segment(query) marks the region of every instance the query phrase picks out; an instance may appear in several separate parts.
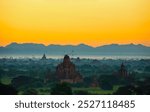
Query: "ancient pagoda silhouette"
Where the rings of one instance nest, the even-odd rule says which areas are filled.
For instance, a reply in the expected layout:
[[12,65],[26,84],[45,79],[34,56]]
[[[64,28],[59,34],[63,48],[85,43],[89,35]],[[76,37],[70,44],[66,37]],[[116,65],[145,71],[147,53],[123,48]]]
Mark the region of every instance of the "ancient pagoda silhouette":
[[46,55],[44,53],[41,59],[42,60],[47,60]]
[[65,55],[62,63],[59,64],[56,68],[56,76],[59,81],[62,82],[75,83],[82,82],[83,79],[79,72],[76,71],[76,67],[75,66],[71,61],[69,56],[67,55]]
[[122,63],[119,71],[119,75],[123,77],[128,77],[128,72],[124,64],[125,63]]

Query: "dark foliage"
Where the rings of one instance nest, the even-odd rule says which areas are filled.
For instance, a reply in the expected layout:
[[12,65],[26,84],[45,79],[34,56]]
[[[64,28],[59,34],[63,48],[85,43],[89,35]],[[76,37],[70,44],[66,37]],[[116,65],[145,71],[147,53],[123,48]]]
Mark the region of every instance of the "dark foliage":
[[10,85],[5,85],[0,83],[0,94],[3,95],[17,95],[17,90],[13,87]]
[[120,81],[118,77],[114,75],[103,75],[99,77],[99,81],[101,89],[106,90],[112,90],[113,89],[113,85],[116,85],[120,83]]
[[65,83],[58,83],[54,85],[51,89],[51,94],[54,95],[72,95],[72,89],[70,85],[71,84]]
[[34,89],[29,89],[25,90],[23,94],[26,95],[38,95],[38,91],[37,91]]
[[113,94],[118,95],[132,95],[136,94],[136,88],[134,86],[130,85],[122,87],[121,87]]
[[118,95],[150,95],[150,78],[145,79],[147,80],[141,82],[137,82],[137,84],[133,85],[129,85],[121,87],[113,94]]
[[91,94],[87,91],[83,90],[78,90],[73,93],[76,95],[89,95]]
[[43,82],[44,81],[40,80],[27,76],[19,76],[15,78],[14,78],[11,83],[12,83],[13,86],[19,89],[25,89],[33,87],[33,88],[36,87],[42,87],[43,83]]

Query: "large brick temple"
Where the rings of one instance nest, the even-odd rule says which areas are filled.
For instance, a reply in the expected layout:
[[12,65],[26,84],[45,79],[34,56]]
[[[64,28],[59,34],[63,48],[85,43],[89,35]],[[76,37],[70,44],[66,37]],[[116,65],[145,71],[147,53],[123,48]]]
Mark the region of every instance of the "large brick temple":
[[56,76],[59,81],[62,82],[76,83],[84,81],[83,80],[83,79],[79,72],[76,71],[76,67],[75,66],[71,61],[69,56],[67,55],[65,55],[62,63],[59,64],[56,68]]

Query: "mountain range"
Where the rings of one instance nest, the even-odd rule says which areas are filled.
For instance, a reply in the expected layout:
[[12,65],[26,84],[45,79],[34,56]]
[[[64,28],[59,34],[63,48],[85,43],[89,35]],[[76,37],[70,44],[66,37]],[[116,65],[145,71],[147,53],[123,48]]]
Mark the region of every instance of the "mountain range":
[[137,55],[144,56],[142,55],[150,56],[150,47],[145,46],[141,44],[136,45],[134,44],[127,44],[123,45],[115,44],[106,45],[95,47],[89,46],[84,44],[80,44],[75,46],[76,45],[53,45],[53,44],[46,46],[42,44],[26,43],[20,44],[16,43],[12,43],[4,47],[0,47],[0,55],[35,55],[40,55],[45,53],[49,55],[60,55],[64,54],[81,55],[116,55],[124,55],[129,56],[127,55],[132,55],[139,56]]

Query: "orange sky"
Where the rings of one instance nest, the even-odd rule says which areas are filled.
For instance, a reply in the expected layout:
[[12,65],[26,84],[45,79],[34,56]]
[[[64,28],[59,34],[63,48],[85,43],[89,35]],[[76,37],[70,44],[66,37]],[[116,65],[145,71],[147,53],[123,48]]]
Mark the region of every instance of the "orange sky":
[[150,46],[150,0],[0,0],[0,46],[4,46],[12,42],[25,43],[31,42],[36,43],[42,43],[46,45],[51,44],[71,44],[75,45],[77,44],[84,43],[89,45],[96,46],[107,44],[115,43],[124,44],[133,43],[138,44],[142,44]]

